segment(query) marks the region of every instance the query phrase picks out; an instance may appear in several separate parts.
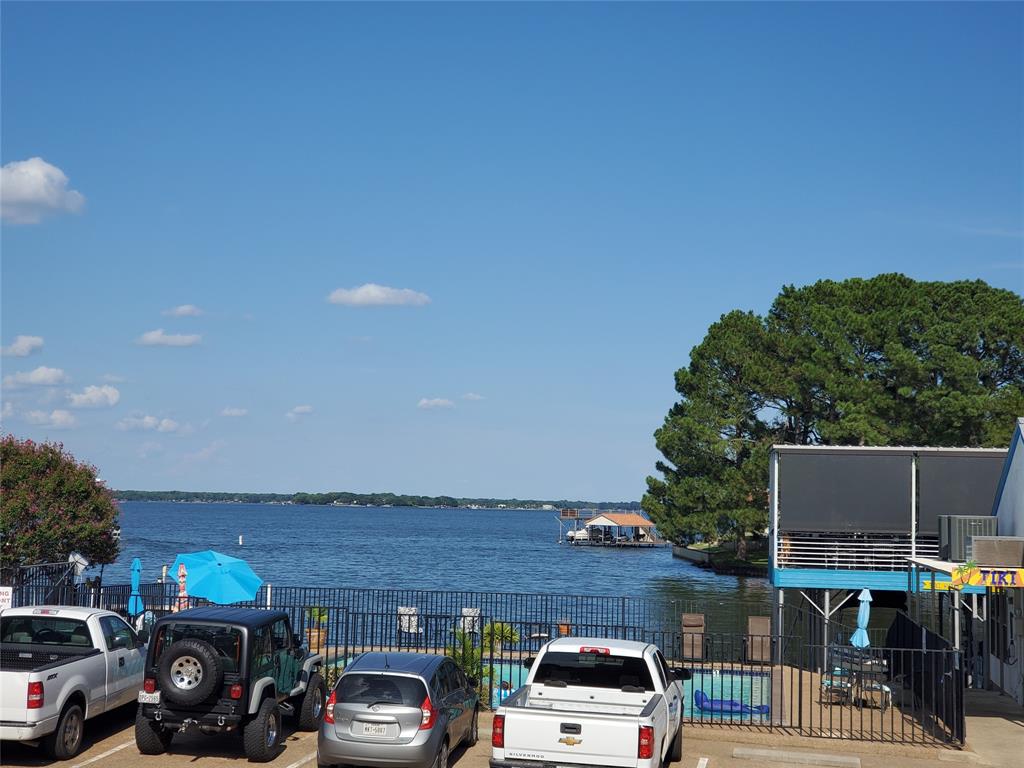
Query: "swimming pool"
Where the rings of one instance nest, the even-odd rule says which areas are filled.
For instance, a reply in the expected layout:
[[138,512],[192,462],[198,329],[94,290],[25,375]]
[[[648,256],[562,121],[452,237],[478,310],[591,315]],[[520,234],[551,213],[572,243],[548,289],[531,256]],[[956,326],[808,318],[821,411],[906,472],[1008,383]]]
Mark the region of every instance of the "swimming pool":
[[[692,679],[684,682],[683,718],[688,720],[705,721],[766,722],[770,714],[771,694],[771,675],[766,672],[742,670],[693,669]],[[719,705],[704,703],[704,710],[695,705],[695,694],[712,702],[735,702],[739,705]],[[740,711],[727,711],[731,709]]]
[[[749,670],[731,670],[695,669],[691,680],[684,682],[683,718],[687,720],[737,722],[765,722],[770,714],[771,692],[771,681],[769,673]],[[494,673],[491,706],[496,707],[513,692],[525,683],[529,670],[519,664],[496,663],[491,666]],[[694,693],[700,691],[711,701],[734,701],[742,705],[737,712],[703,710],[694,705]],[[716,707],[713,703],[704,707]]]

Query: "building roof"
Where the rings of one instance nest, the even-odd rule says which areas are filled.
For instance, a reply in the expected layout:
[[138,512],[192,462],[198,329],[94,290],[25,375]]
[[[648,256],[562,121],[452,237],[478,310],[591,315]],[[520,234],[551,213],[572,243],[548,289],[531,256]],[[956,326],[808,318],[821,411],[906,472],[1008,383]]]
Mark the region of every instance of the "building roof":
[[858,446],[774,444],[771,449],[777,453],[801,453],[887,455],[898,455],[909,456],[914,454],[957,456],[997,456],[1006,454],[1006,449],[1002,448],[944,447],[924,446]]
[[641,515],[634,512],[628,512],[626,513],[603,513],[595,517],[586,523],[586,526],[606,526],[610,525],[624,527],[652,528],[655,527],[654,523]]

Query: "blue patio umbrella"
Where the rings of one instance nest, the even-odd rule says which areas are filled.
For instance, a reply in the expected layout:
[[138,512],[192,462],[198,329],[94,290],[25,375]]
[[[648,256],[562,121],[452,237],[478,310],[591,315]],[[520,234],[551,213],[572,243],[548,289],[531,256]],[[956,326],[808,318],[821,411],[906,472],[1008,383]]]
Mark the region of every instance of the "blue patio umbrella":
[[183,563],[187,572],[187,591],[190,596],[204,598],[216,604],[226,604],[253,599],[263,582],[253,571],[246,561],[211,550],[200,552],[179,554],[172,566],[171,572],[177,572],[178,566]]
[[140,586],[142,567],[140,559],[136,557],[133,560],[131,566],[131,590],[127,608],[128,613],[130,617],[135,617],[144,612],[144,606],[140,592]]
[[867,633],[867,626],[869,622],[872,597],[869,589],[862,589],[858,598],[860,602],[857,618],[857,627],[850,639],[850,644],[858,648],[865,648],[869,646],[869,639]]

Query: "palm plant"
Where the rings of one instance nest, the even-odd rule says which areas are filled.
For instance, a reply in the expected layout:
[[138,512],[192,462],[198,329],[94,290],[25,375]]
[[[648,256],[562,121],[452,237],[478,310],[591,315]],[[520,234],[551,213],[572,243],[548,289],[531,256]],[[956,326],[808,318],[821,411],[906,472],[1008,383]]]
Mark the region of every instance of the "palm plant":
[[515,626],[509,623],[499,621],[497,622],[489,622],[484,626],[482,634],[484,647],[492,657],[501,653],[502,646],[514,645],[520,642],[520,635]]
[[452,644],[445,649],[445,654],[453,660],[456,664],[465,673],[467,677],[477,679],[479,688],[483,688],[486,680],[493,678],[494,672],[492,667],[483,665],[482,649],[475,644],[473,633],[461,630],[454,630]]

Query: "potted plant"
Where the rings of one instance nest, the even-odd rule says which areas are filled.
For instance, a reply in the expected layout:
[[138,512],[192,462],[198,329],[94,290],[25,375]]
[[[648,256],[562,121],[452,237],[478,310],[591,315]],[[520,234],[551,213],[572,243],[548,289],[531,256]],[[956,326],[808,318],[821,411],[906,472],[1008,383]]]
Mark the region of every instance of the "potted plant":
[[323,651],[324,641],[325,629],[329,616],[329,612],[327,608],[323,606],[312,606],[306,609],[305,613],[308,623],[306,634],[308,646],[311,652],[317,653]]

